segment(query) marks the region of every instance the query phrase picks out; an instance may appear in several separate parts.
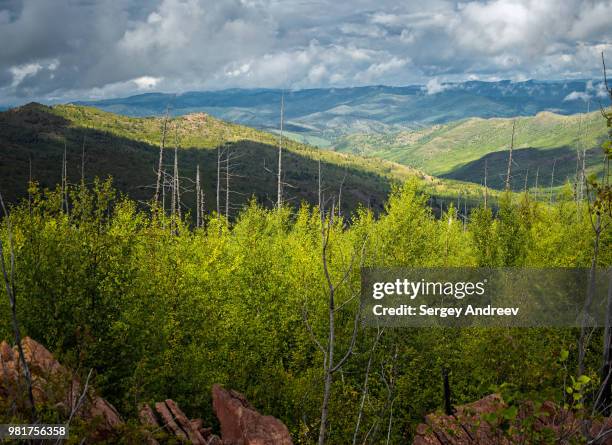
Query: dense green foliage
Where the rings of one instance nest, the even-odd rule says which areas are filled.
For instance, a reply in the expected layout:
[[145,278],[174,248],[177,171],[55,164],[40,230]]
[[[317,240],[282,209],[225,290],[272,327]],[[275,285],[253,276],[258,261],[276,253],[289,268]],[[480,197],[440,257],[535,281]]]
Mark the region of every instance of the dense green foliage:
[[[69,214],[61,211],[61,193],[30,189],[32,199],[12,208],[10,217],[15,241],[18,312],[24,333],[43,343],[67,365],[82,371],[95,369],[95,387],[127,417],[135,417],[137,402],[173,398],[191,415],[214,424],[210,401],[210,385],[220,383],[244,392],[260,411],[279,417],[288,425],[297,443],[312,443],[317,436],[322,394],[322,356],[311,339],[303,319],[306,314],[318,339],[326,339],[327,299],[321,257],[321,222],[317,209],[304,205],[298,209],[268,210],[253,202],[228,226],[223,217],[209,216],[205,228],[191,229],[187,221],[151,217],[128,198],[119,198],[109,183],[96,181],[91,188],[71,187]],[[391,443],[405,443],[425,414],[442,407],[441,368],[450,369],[454,403],[468,402],[491,392],[493,387],[509,382],[526,398],[562,400],[566,370],[558,359],[569,350],[569,368],[574,367],[576,331],[557,329],[385,329],[376,348],[371,353],[377,330],[361,327],[354,355],[334,378],[328,443],[345,444],[352,438],[368,360],[372,356],[368,397],[358,437],[368,434],[372,443],[384,443],[392,412]],[[328,260],[335,281],[346,272],[353,255],[364,266],[589,266],[593,236],[586,206],[562,198],[553,206],[507,195],[494,215],[490,209],[477,209],[465,225],[452,210],[436,219],[416,181],[395,189],[380,216],[363,207],[331,226]],[[358,301],[350,298],[359,286],[359,269],[352,269],[348,283],[338,289],[338,351],[346,350]],[[612,265],[612,233],[609,224],[601,239],[599,266]],[[0,338],[11,339],[7,300],[1,293]],[[587,367],[590,376],[597,380],[599,345],[594,339]],[[0,235],[7,240],[5,224]]]

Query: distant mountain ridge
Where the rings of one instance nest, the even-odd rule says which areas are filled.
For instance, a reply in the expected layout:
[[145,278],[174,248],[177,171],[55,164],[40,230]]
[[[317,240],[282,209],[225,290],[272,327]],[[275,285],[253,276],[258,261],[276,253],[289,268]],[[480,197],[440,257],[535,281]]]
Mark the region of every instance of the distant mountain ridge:
[[123,98],[81,102],[77,103],[128,116],[161,116],[169,105],[174,116],[202,111],[224,120],[267,130],[275,130],[279,127],[281,94],[285,94],[285,127],[290,138],[320,146],[330,145],[344,135],[355,133],[383,133],[423,127],[473,117],[495,117],[530,116],[542,111],[550,111],[560,114],[573,114],[586,111],[588,98],[597,99],[601,82],[586,80],[513,82],[506,80],[495,82],[471,81],[459,83],[437,84],[433,87],[415,85],[403,87],[377,86],[309,89],[284,92],[278,89],[232,89],[216,91],[190,92],[179,94],[149,93]]
[[555,185],[560,185],[567,181],[573,181],[576,174],[577,151],[586,151],[585,165],[589,173],[600,173],[603,163],[601,145],[607,134],[606,123],[599,110],[587,114],[583,113],[568,116],[547,112],[540,112],[534,116],[513,118],[470,118],[417,130],[408,130],[385,134],[353,134],[340,138],[333,148],[337,151],[381,158],[413,167],[435,176],[482,184],[486,161],[489,175],[488,186],[503,189],[508,160],[508,151],[512,137],[513,123],[515,125],[512,187],[519,190],[524,186],[534,187],[538,179],[541,187],[543,179],[549,184],[554,168],[555,172]]

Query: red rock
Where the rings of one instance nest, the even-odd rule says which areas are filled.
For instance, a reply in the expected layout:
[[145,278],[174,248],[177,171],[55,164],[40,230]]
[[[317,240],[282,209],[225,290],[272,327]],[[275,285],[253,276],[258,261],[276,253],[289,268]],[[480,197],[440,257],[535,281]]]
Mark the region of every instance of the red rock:
[[[493,394],[475,402],[457,407],[456,411],[453,415],[433,414],[426,416],[426,423],[418,426],[414,440],[412,445],[467,445],[476,443],[482,445],[501,445],[524,444],[526,439],[517,434],[511,437],[505,436],[501,432],[484,420],[484,415],[498,411],[507,406],[499,395]],[[536,413],[534,402],[525,402],[519,408],[516,422],[519,423],[523,420],[534,416],[538,419],[534,424],[534,429],[539,430],[547,429],[557,437],[560,443],[571,443],[583,441],[581,422],[572,413],[551,402],[544,402]],[[612,426],[612,420],[607,418],[605,422],[594,422],[590,430],[592,438]],[[612,445],[612,436],[599,443],[599,445]]]
[[166,427],[176,436],[186,441],[187,436],[181,429],[176,422],[165,402],[158,402],[154,404],[156,410],[160,415],[164,425]]
[[139,419],[141,424],[150,426],[159,427],[159,424],[155,415],[151,407],[145,403],[140,406],[139,413]]
[[2,343],[0,343],[0,359],[4,362],[8,362],[13,360],[13,351],[10,347],[6,341],[2,341]]
[[208,440],[207,445],[226,445],[218,436],[214,435],[212,435]]
[[175,419],[177,423],[180,427],[187,435],[188,439],[192,442],[193,445],[206,445],[206,442],[198,430],[198,428],[195,428],[192,423],[186,416],[179,408],[173,400],[167,399],[165,402]]
[[221,426],[221,437],[224,445],[293,445],[290,434],[286,426],[279,420],[271,416],[265,416],[260,414],[251,406],[243,395],[235,391],[228,391],[217,385],[213,385],[212,391],[213,401],[213,408]]
[[[23,352],[32,377],[32,390],[35,403],[41,403],[45,402],[64,409],[67,416],[76,405],[83,392],[83,384],[69,370],[60,364],[44,346],[26,336],[22,341]],[[95,395],[95,391],[89,386],[83,403],[76,414],[81,417],[87,419],[97,418],[95,436],[99,438],[105,437],[123,422],[115,408],[105,400]],[[16,345],[12,350],[4,342],[0,346],[0,354],[2,358],[2,363],[0,367],[0,393],[6,395],[10,390],[18,387],[17,383],[23,379],[23,371]],[[10,396],[24,397],[15,393]]]

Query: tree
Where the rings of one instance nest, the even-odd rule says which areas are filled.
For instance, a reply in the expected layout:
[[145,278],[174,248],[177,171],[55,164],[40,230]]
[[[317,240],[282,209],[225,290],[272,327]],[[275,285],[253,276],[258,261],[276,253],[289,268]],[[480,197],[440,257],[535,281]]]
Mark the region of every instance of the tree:
[[20,328],[17,313],[17,305],[15,279],[15,252],[13,240],[12,228],[9,215],[6,208],[1,193],[0,195],[0,207],[4,214],[4,219],[6,223],[9,248],[9,268],[7,271],[2,239],[0,237],[0,265],[7,295],[9,300],[14,340],[17,347],[20,361],[23,369],[31,412],[31,422],[36,423],[37,417],[36,408],[33,395],[32,386],[32,379],[29,366],[26,360],[22,345]]

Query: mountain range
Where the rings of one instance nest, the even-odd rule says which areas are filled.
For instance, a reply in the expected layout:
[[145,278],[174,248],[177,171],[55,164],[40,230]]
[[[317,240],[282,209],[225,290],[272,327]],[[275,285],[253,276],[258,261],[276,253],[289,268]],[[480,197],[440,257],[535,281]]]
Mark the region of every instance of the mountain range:
[[129,97],[76,103],[130,116],[162,116],[168,106],[173,116],[197,112],[205,112],[224,120],[270,131],[279,131],[281,97],[284,96],[285,134],[296,140],[322,147],[332,146],[344,135],[356,133],[386,133],[426,127],[472,117],[495,117],[531,116],[542,111],[548,111],[560,114],[571,114],[588,111],[587,99],[595,102],[602,98],[602,87],[599,81],[582,80],[513,82],[505,80],[496,82],[472,81],[424,86],[416,85],[402,87],[374,86],[347,88],[328,88],[284,91],[276,89],[236,89],[202,92],[188,92],[180,94],[148,93]]

